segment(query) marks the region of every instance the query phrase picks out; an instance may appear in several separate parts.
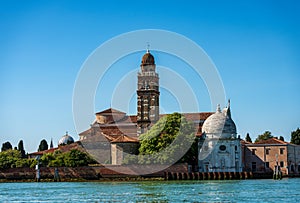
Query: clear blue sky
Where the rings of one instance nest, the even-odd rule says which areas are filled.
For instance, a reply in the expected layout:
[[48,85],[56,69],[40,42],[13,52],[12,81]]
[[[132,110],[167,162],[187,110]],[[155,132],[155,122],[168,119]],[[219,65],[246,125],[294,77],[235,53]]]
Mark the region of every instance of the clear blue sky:
[[[55,146],[60,138],[67,130],[77,141],[78,137],[74,125],[72,116],[72,97],[74,84],[81,66],[90,53],[107,40],[122,33],[142,29],[164,29],[184,35],[194,41],[203,48],[215,64],[223,81],[227,96],[232,102],[232,114],[242,138],[248,131],[253,139],[268,129],[275,136],[284,136],[286,140],[290,140],[290,132],[300,126],[300,96],[299,92],[300,82],[300,1],[154,1],[32,1],[0,1],[0,77],[0,144],[9,140],[15,147],[21,138],[24,142],[25,150],[31,152],[36,150],[41,139],[53,139]],[[102,110],[109,107],[110,99],[98,95],[95,110]],[[206,104],[208,94],[202,93],[204,104],[199,106],[201,111],[211,111],[216,109]],[[129,66],[138,66],[143,53],[132,55]],[[164,56],[157,55],[157,63],[164,65]],[[168,112],[177,111],[170,103]],[[133,106],[129,113],[135,113],[135,106]],[[161,101],[167,106],[169,101]]]

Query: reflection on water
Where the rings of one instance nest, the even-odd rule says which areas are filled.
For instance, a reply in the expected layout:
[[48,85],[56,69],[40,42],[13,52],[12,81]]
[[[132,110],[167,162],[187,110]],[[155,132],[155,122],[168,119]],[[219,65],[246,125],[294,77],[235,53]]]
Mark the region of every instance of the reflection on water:
[[270,180],[239,180],[229,181],[167,181],[123,182],[80,182],[76,183],[72,182],[60,183],[0,183],[0,198],[1,202],[94,202],[300,202],[300,178],[296,179]]

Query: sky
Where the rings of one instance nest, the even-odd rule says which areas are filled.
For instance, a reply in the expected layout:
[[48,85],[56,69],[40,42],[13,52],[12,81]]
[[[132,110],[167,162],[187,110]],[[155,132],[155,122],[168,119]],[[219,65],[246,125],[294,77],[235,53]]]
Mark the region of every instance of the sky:
[[[58,141],[67,131],[77,140],[79,139],[74,122],[72,106],[74,85],[84,63],[97,47],[114,37],[132,31],[146,29],[166,30],[185,36],[199,45],[214,63],[222,80],[227,99],[231,99],[232,116],[237,126],[238,133],[243,139],[248,132],[253,140],[265,131],[271,131],[273,136],[282,136],[289,142],[290,132],[300,127],[300,96],[299,92],[300,82],[299,78],[300,72],[300,1],[213,1],[155,1],[81,1],[77,0],[29,1],[0,0],[0,7],[0,144],[9,141],[14,147],[23,139],[26,152],[36,152],[41,139],[53,140],[55,147]],[[149,41],[162,81],[172,80],[167,75],[163,75],[163,67],[167,67],[187,80],[196,94],[201,112],[215,111],[216,107],[211,105],[205,83],[199,79],[195,79],[193,73],[187,70],[188,65],[172,56],[156,51]],[[111,93],[122,76],[138,70],[143,52],[137,52],[121,59],[114,63],[98,86],[95,98],[95,112],[103,110],[111,106]],[[162,88],[160,100],[163,112],[170,113],[179,110],[173,94]],[[135,98],[133,94],[126,109],[118,109],[129,113],[136,114]],[[93,122],[93,114],[86,128]],[[222,107],[227,105],[220,102]]]

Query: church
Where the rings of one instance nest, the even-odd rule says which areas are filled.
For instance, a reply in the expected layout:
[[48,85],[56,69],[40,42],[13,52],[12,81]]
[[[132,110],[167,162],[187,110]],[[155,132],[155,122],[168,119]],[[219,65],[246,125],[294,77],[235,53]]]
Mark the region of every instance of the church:
[[[156,70],[156,66],[154,57],[148,49],[142,58],[139,71],[137,75],[137,115],[128,115],[124,112],[111,108],[96,113],[95,119],[90,128],[79,134],[80,140],[83,145],[86,149],[99,163],[104,164],[121,165],[127,153],[128,154],[137,154],[139,145],[139,136],[151,128],[159,119],[166,114],[159,114],[159,99],[160,95],[159,88],[159,76]],[[241,153],[240,140],[237,136],[235,124],[231,118],[230,105],[227,106],[222,112],[219,106],[216,112],[206,112],[182,113],[186,119],[194,124],[195,130],[195,135],[199,140],[199,159],[196,167],[198,171],[203,172],[223,171],[226,172],[241,172]]]

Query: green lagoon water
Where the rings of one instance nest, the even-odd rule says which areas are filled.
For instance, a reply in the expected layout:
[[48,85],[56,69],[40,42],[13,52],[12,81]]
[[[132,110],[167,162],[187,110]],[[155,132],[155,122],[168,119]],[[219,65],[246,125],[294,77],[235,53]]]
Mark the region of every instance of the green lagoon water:
[[252,202],[300,202],[300,178],[293,179],[271,180],[243,180],[221,181],[156,181],[134,182],[68,182],[12,183],[0,183],[0,201],[3,202]]

